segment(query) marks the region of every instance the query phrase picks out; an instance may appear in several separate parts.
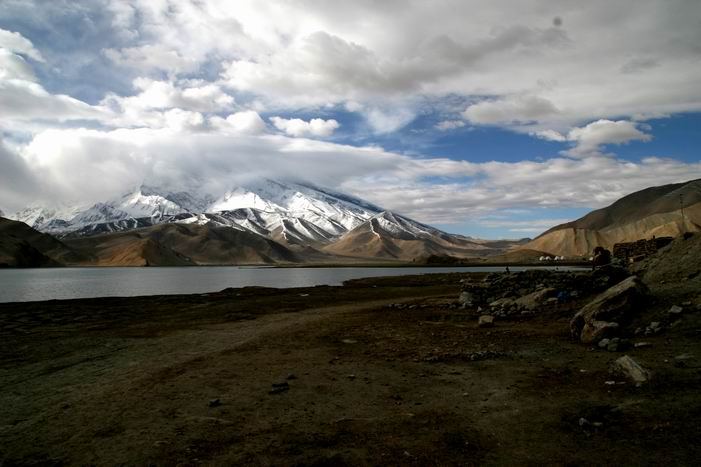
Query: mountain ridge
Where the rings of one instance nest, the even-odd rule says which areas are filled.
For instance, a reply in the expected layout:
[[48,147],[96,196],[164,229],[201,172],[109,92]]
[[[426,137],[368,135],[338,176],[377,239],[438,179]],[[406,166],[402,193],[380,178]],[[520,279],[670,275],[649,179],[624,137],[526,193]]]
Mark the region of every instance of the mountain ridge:
[[[218,197],[164,189],[145,185],[114,200],[85,205],[29,208],[16,214],[38,230],[53,234],[78,248],[97,256],[98,263],[114,265],[121,261],[127,264],[188,264],[192,252],[180,251],[172,243],[162,244],[163,238],[160,232],[170,229],[167,225],[181,225],[192,226],[190,233],[205,239],[218,238],[219,229],[228,229],[233,232],[225,238],[230,242],[254,243],[266,250],[274,247],[265,242],[272,241],[296,256],[297,262],[319,261],[325,263],[360,258],[370,261],[379,258],[391,261],[408,261],[431,255],[448,255],[462,258],[503,253],[524,242],[481,240],[450,234],[384,209],[361,199],[307,183],[263,179],[230,189]],[[264,259],[249,255],[230,257],[227,261],[237,262],[252,259],[253,263],[269,264]],[[126,233],[140,231],[156,244],[136,240]],[[202,257],[191,264],[203,264],[216,260]],[[285,254],[272,261],[292,261]],[[134,249],[134,255],[126,254],[128,248]],[[174,257],[165,251],[178,251]],[[99,241],[86,240],[94,237],[103,239]],[[195,227],[206,227],[209,232]]]
[[[654,236],[678,236],[685,232],[701,231],[701,178],[690,181],[647,188],[623,197],[606,207],[591,212],[579,219],[553,227],[520,248],[544,251],[555,255],[578,256],[590,255],[596,245],[611,249],[615,243],[629,242]],[[681,212],[682,202],[684,206],[684,218]]]

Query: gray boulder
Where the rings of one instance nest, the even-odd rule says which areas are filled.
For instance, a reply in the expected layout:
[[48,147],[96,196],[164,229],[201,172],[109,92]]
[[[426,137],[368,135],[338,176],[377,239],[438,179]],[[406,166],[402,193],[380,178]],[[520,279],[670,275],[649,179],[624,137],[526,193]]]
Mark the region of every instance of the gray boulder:
[[514,302],[519,309],[523,309],[533,311],[537,309],[549,298],[553,297],[558,291],[554,288],[543,288],[537,291],[519,298]]
[[651,373],[640,365],[637,361],[627,355],[626,355],[616,360],[613,365],[614,371],[615,371],[629,378],[638,385],[644,383],[650,379]]

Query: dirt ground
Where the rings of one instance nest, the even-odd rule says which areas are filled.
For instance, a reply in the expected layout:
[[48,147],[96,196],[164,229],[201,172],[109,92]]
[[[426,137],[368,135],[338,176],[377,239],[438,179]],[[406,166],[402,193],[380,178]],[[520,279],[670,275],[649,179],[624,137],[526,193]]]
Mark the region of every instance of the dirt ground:
[[[654,373],[650,382],[640,387],[608,370],[612,361],[625,354],[594,350],[569,338],[568,323],[579,304],[557,305],[527,320],[496,322],[495,328],[478,328],[476,314],[453,307],[460,290],[460,274],[435,275],[361,280],[344,287],[281,289],[248,288],[203,295],[79,300],[0,305],[0,465],[438,465],[698,465],[701,458],[701,340],[701,312],[685,313],[660,336],[632,339],[653,345],[625,351]],[[665,313],[672,303],[652,301],[639,322],[648,322]],[[398,303],[410,305],[402,309],[387,306]]]

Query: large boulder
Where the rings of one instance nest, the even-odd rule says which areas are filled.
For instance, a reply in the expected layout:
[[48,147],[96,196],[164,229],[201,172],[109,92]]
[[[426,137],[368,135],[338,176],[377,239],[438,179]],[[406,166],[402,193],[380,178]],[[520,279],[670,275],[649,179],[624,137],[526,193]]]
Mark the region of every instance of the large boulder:
[[[599,322],[610,323],[626,324],[644,303],[644,301],[649,294],[647,286],[636,276],[631,276],[603,292],[582,308],[573,318],[570,323],[570,328],[573,336],[587,343],[596,343],[596,339],[606,337],[605,333],[592,331],[601,330],[602,326]],[[583,334],[585,325],[590,332]]]

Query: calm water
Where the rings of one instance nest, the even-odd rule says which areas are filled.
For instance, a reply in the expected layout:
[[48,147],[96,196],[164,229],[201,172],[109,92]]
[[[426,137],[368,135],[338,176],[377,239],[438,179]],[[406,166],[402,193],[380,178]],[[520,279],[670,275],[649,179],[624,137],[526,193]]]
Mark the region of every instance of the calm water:
[[[362,268],[261,268],[239,267],[171,267],[163,268],[153,267],[149,268],[74,268],[30,269],[0,269],[0,302],[8,302],[97,297],[203,293],[219,291],[228,287],[261,286],[285,288],[321,285],[341,285],[343,281],[356,278],[451,272],[494,271],[503,271],[504,267]],[[526,268],[514,267],[510,269],[515,272]]]

